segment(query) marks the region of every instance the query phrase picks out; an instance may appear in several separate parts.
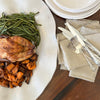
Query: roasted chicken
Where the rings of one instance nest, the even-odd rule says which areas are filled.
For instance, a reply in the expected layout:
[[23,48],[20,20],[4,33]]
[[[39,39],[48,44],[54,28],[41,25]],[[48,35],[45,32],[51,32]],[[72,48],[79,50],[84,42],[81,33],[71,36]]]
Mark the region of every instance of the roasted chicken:
[[33,55],[35,46],[29,41],[26,39],[19,36],[14,36],[10,37],[6,37],[8,38],[4,37],[0,38],[0,59],[6,59],[12,61],[10,62],[22,61],[29,58]]

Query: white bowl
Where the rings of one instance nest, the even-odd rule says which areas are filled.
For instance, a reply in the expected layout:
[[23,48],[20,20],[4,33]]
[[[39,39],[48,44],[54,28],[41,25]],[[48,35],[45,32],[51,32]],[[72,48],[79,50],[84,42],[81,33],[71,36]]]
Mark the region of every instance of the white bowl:
[[82,12],[90,9],[97,5],[98,2],[100,2],[100,0],[53,0],[53,1],[57,6],[65,11],[67,11],[75,13]]

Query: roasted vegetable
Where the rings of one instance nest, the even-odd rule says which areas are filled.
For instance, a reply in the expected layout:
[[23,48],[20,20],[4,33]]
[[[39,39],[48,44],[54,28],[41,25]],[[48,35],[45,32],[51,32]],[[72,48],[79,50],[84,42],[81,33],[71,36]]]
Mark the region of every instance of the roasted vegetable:
[[11,70],[16,66],[12,63],[10,64],[6,67],[9,72],[11,72]]
[[27,64],[27,66],[28,70],[32,70],[36,68],[36,62],[34,61]]
[[4,71],[1,67],[0,69],[0,78],[3,78],[4,76]]
[[32,55],[32,57],[26,60],[18,62],[13,62],[15,63],[9,62],[1,62],[0,65],[1,65],[0,68],[0,85],[4,87],[15,88],[13,87],[20,86],[21,87],[24,81],[28,84],[29,84],[31,78],[33,73],[33,71],[36,67],[36,65],[37,57],[38,57],[36,53]]
[[17,79],[21,79],[23,75],[23,73],[22,72],[18,72],[17,75]]

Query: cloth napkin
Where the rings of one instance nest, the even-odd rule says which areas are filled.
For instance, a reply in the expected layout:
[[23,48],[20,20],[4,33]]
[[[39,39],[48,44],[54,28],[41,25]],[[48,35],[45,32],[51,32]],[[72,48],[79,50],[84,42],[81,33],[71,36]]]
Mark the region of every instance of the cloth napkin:
[[[94,72],[90,67],[90,66],[85,57],[83,54],[77,54],[72,50],[68,46],[68,45],[70,42],[71,41],[67,40],[62,33],[59,33],[57,36],[58,43],[59,45],[58,58],[58,62],[61,66],[61,69],[66,70],[70,71],[69,72],[69,76],[73,77],[78,78],[92,82],[96,81],[95,80],[96,75],[98,70],[98,66],[94,63],[92,62],[94,61],[91,61],[93,65],[95,68]],[[83,19],[84,20],[65,20],[68,22],[79,31],[80,31],[81,34],[92,44],[99,50],[100,50],[100,26],[99,21],[95,21]],[[67,30],[67,27],[66,28]]]

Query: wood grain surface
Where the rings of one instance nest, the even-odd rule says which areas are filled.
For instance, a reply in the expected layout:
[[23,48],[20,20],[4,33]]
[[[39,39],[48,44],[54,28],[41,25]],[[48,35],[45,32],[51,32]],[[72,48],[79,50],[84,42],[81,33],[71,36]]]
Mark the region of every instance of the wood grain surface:
[[[60,66],[58,65],[55,73],[51,81],[46,88],[39,98],[36,100],[100,100],[100,69],[98,72],[95,83],[91,83],[83,80],[77,79],[72,78],[68,76],[68,72],[66,71],[60,70],[59,68]],[[57,27],[60,26],[64,27],[64,23],[65,21],[64,19],[57,16],[52,12],[53,15],[55,19]],[[88,19],[95,20],[99,20],[100,22],[100,9],[99,11],[90,17],[86,18]],[[56,34],[57,33],[60,32],[57,28]]]

